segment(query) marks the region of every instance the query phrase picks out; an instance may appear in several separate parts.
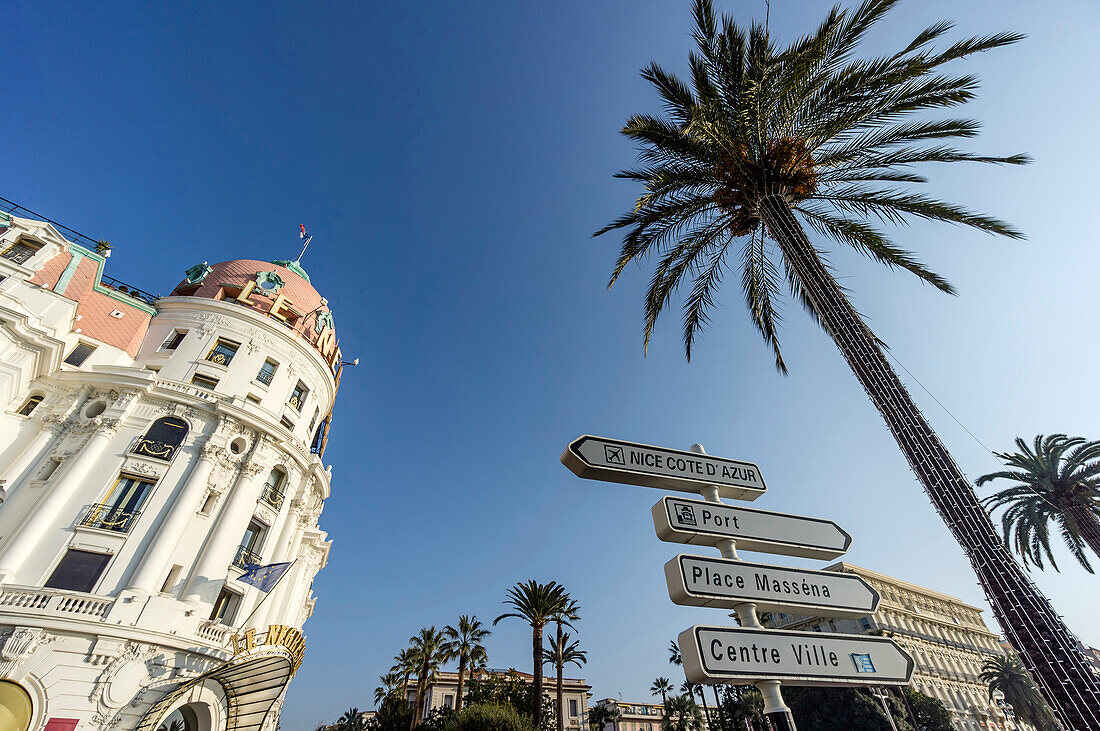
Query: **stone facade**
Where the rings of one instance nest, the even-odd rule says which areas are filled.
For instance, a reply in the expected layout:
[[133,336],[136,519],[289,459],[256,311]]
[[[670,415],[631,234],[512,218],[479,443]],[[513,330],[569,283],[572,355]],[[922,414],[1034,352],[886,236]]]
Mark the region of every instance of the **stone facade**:
[[[312,580],[327,560],[330,543],[317,523],[332,479],[315,448],[335,397],[339,351],[335,348],[331,312],[299,267],[247,260],[196,266],[169,297],[155,298],[103,277],[104,257],[67,239],[48,223],[12,217],[0,224],[0,704],[16,684],[30,698],[28,728],[49,731],[155,728],[167,720],[182,720],[187,731],[221,731],[232,716],[240,728],[273,728],[286,684],[269,691],[261,703],[247,680],[251,671],[289,679],[302,658],[301,627],[313,610]],[[247,567],[283,563],[290,567],[269,594],[240,580]],[[293,298],[266,289],[242,295],[249,281],[279,281]],[[242,715],[243,704],[255,701],[263,714]]]

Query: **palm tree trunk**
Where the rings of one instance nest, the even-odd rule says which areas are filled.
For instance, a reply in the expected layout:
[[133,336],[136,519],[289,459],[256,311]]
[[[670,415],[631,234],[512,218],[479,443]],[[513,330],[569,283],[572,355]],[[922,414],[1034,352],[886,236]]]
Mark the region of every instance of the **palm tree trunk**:
[[559,650],[559,655],[555,658],[557,686],[556,691],[556,702],[557,724],[558,731],[564,731],[563,700],[562,681],[563,683],[563,665],[561,656],[563,633],[562,622],[558,621],[556,624],[556,639]]
[[713,721],[709,706],[708,706],[705,694],[705,686],[701,685],[698,687],[704,710],[704,714],[709,728],[713,728]]
[[423,693],[423,672],[418,679],[414,703],[410,720],[409,731],[413,731],[418,724]]
[[716,713],[718,718],[719,724],[723,730],[726,728],[726,723],[722,703],[719,697],[717,685],[711,685],[714,694],[716,705]]
[[1069,508],[1068,512],[1075,523],[1082,538],[1096,555],[1100,557],[1100,521],[1088,507],[1076,505]]
[[458,672],[456,698],[455,705],[455,712],[460,711],[462,707],[463,697],[463,690],[464,678],[467,660],[466,654],[462,654],[460,657],[460,663]]
[[807,298],[813,302],[826,328],[887,425],[944,521],[966,554],[1010,643],[1021,655],[1051,703],[1069,729],[1100,729],[1100,679],[1093,675],[1077,641],[1049,602],[1024,574],[999,537],[973,489],[897,377],[876,340],[821,261],[785,199],[774,193],[761,200],[760,213],[770,235],[776,240],[789,267],[797,274]]
[[532,715],[534,731],[541,731],[543,696],[543,674],[542,670],[543,652],[543,626],[533,626],[532,639],[533,667],[533,681],[534,689]]

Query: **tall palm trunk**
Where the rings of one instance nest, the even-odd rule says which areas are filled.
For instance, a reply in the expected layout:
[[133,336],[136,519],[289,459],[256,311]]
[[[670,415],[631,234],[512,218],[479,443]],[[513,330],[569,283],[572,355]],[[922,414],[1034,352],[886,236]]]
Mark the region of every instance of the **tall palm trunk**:
[[409,731],[412,731],[418,724],[421,714],[421,707],[423,700],[423,695],[426,684],[423,677],[424,673],[420,672],[418,679],[414,703],[410,720]]
[[534,731],[541,731],[543,696],[543,625],[532,625],[533,681],[534,689],[532,713]]
[[459,658],[460,660],[458,674],[455,707],[456,712],[461,710],[463,701],[463,696],[464,678],[467,661],[467,656],[463,653]]
[[1100,681],[1090,670],[1077,641],[1050,604],[1025,575],[999,537],[970,484],[908,394],[875,339],[821,261],[785,199],[774,193],[761,200],[760,214],[770,234],[776,240],[787,263],[797,274],[807,298],[815,305],[824,325],[888,426],[933,503],[966,554],[1010,643],[1020,654],[1068,729],[1100,729]]
[[563,634],[562,621],[556,622],[556,636],[557,646],[559,650],[558,654],[555,658],[557,687],[556,690],[556,701],[557,725],[558,731],[564,731],[563,698],[563,692],[562,688],[563,680],[563,664],[561,655],[563,640]]
[[1100,522],[1091,510],[1083,506],[1076,505],[1067,509],[1076,524],[1082,538],[1096,555],[1100,557]]
[[705,686],[699,684],[698,689],[704,710],[704,715],[709,729],[714,727],[713,720],[705,695]]
[[716,704],[715,708],[719,723],[724,730],[726,727],[726,723],[723,709],[723,705],[719,697],[717,685],[711,685],[712,688]]

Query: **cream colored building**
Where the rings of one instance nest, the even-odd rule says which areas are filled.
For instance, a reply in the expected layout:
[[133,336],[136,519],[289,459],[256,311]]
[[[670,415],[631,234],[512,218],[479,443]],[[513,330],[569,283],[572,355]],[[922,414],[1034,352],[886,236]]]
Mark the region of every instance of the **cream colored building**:
[[911,687],[942,701],[952,715],[955,727],[961,731],[1016,730],[1030,727],[1016,723],[1000,704],[989,700],[987,686],[978,678],[983,662],[989,657],[1004,655],[997,635],[986,626],[981,616],[983,610],[951,596],[844,562],[837,562],[824,570],[859,575],[881,595],[879,607],[873,615],[852,620],[812,617],[781,613],[771,614],[767,625],[777,628],[856,634],[879,630],[885,631],[915,658],[916,665]]
[[[334,401],[340,357],[330,310],[297,262],[238,260],[217,264],[195,263],[168,296],[155,296],[106,276],[104,251],[96,242],[43,220],[0,214],[0,727],[5,731],[129,731],[181,726],[187,731],[251,731],[275,728],[287,683],[298,667],[305,646],[301,628],[313,611],[312,581],[327,559],[330,543],[317,521],[330,491],[330,471],[322,464],[318,438]],[[290,565],[269,593],[242,580],[249,566]],[[155,244],[144,252],[155,263]]]
[[[661,723],[664,716],[664,711],[662,703],[636,702],[626,702],[609,698],[597,701],[596,705],[619,711],[620,716],[618,721],[606,725],[602,731],[660,731]],[[709,728],[704,717],[702,729]]]
[[[566,729],[587,729],[587,711],[590,698],[591,687],[582,679],[563,677],[562,690],[565,725]],[[432,709],[443,708],[455,708],[457,692],[457,672],[438,672],[433,682],[429,684],[421,709],[421,718],[425,717]],[[527,682],[533,682],[533,675],[513,670],[493,669],[494,670],[474,671],[473,676],[483,678],[491,674],[513,674],[521,680]],[[556,703],[556,676],[543,676],[544,692],[552,703]],[[409,704],[415,703],[416,691],[416,678],[409,681],[406,691]],[[464,679],[464,694],[469,687],[470,673]]]

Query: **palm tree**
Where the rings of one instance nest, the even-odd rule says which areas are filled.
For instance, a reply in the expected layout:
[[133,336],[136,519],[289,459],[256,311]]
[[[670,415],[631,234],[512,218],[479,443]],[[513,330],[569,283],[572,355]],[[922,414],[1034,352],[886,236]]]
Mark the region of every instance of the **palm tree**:
[[673,690],[673,687],[668,678],[662,677],[658,677],[651,686],[650,691],[652,695],[661,695],[663,705],[667,699],[667,694]]
[[397,673],[392,671],[378,677],[381,685],[374,690],[374,700],[376,708],[380,708],[385,699],[396,694],[401,687],[402,677]]
[[519,618],[528,622],[532,630],[533,683],[534,689],[532,701],[532,724],[535,729],[541,728],[543,695],[543,631],[547,623],[564,610],[568,603],[568,595],[562,586],[553,581],[543,584],[533,579],[526,582],[520,582],[508,590],[508,598],[504,603],[512,607],[514,611],[498,616],[493,623],[495,625],[505,618]]
[[340,731],[365,731],[366,727],[366,723],[359,709],[354,707],[347,711],[336,721],[335,726]]
[[[549,647],[544,650],[544,662],[561,668],[568,664],[573,664],[580,668],[587,662],[587,653],[579,649],[579,641],[570,641],[571,637],[569,633],[563,633],[560,644],[556,637],[551,637],[549,641]],[[559,673],[559,689],[561,686],[561,677]],[[559,713],[561,713],[561,707],[559,703]]]
[[703,719],[698,707],[690,696],[676,695],[668,698],[664,704],[664,717],[661,723],[661,731],[698,731],[703,728]]
[[1008,656],[1000,656],[988,659],[983,664],[979,678],[988,685],[989,698],[993,700],[995,691],[1000,691],[1017,716],[1033,726],[1039,731],[1055,731],[1059,728],[1051,711],[1025,669],[1017,658]]
[[970,560],[1001,625],[1072,727],[1100,727],[1100,681],[1092,675],[1073,635],[1006,549],[973,489],[891,368],[881,345],[847,297],[802,225],[887,265],[904,269],[946,293],[952,286],[888,240],[874,222],[899,223],[914,219],[951,222],[1018,239],[1022,234],[1004,222],[916,192],[908,186],[926,181],[911,168],[918,163],[955,162],[1021,164],[1027,156],[988,157],[953,148],[948,142],[975,136],[980,124],[966,119],[914,120],[915,112],[959,106],[975,96],[976,77],[943,73],[946,63],[1017,42],[1023,36],[1009,32],[961,40],[937,51],[931,47],[953,27],[948,21],[933,24],[897,53],[867,60],[852,57],[866,33],[898,0],[867,0],[854,10],[833,9],[818,28],[785,49],[775,46],[765,25],[743,28],[728,17],[716,18],[711,0],[694,0],[696,52],[690,56],[690,85],[652,63],[641,72],[663,98],[665,116],[634,115],[622,132],[641,145],[641,165],[618,176],[643,183],[645,189],[631,210],[596,234],[623,229],[623,244],[610,281],[614,284],[630,262],[659,257],[644,303],[644,341],[647,347],[656,322],[684,280],[693,282],[683,304],[683,339],[688,358],[696,335],[707,325],[730,256],[740,253],[741,281],[754,324],[774,352],[777,370],[787,372],[779,348],[777,306],[784,277],[793,295],[832,338],[888,426],[934,504]]
[[441,664],[450,658],[446,649],[446,637],[433,626],[429,628],[422,628],[417,635],[410,638],[410,650],[416,665],[417,683],[414,705],[409,727],[410,731],[415,728],[423,714],[422,704],[427,687],[433,680]]
[[406,648],[399,652],[394,658],[394,665],[390,667],[390,672],[400,675],[401,679],[400,687],[403,699],[407,694],[407,690],[409,679],[416,671],[416,662],[412,648]]
[[608,724],[617,724],[621,717],[621,712],[616,708],[601,705],[597,705],[590,710],[588,716],[589,724],[591,731],[603,731]]
[[486,650],[481,642],[492,633],[474,616],[460,615],[457,628],[449,625],[444,628],[444,634],[447,638],[446,647],[448,654],[459,659],[455,711],[461,710],[463,703],[464,678],[467,667],[474,668],[484,667],[487,661]]
[[1095,555],[1100,555],[1100,441],[1088,441],[1080,437],[1070,438],[1062,433],[1048,436],[1038,435],[1030,448],[1020,437],[1015,440],[1019,451],[1015,453],[995,453],[1009,469],[984,475],[975,482],[979,486],[998,478],[1013,480],[1015,484],[983,500],[990,509],[1009,506],[1002,516],[1002,527],[1006,541],[1009,537],[1026,565],[1033,561],[1041,570],[1043,553],[1057,571],[1049,543],[1049,524],[1056,524],[1072,553],[1086,570],[1093,572],[1085,553],[1086,545]]
[[[563,626],[573,627],[572,622],[579,620],[579,605],[577,601],[567,596],[567,602],[553,618],[556,628],[556,641],[558,647],[565,647],[566,643],[563,637]],[[555,662],[556,676],[557,683],[555,704],[558,731],[564,731],[563,696],[563,662]]]

